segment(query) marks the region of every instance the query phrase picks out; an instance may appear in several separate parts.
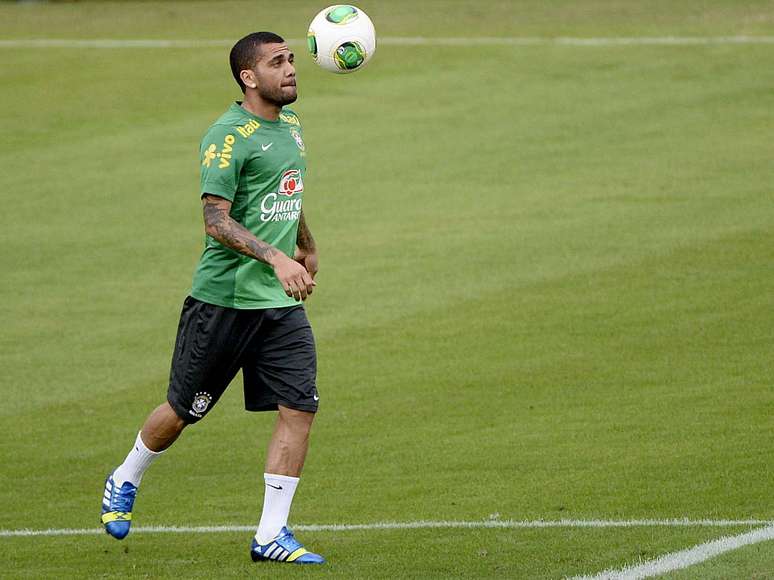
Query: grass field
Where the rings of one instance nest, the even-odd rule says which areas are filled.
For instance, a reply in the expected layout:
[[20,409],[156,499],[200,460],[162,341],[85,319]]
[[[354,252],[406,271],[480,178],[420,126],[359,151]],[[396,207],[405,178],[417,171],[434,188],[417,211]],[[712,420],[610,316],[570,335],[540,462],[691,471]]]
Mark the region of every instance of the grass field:
[[[709,44],[682,46],[440,45],[407,46],[384,43],[366,70],[345,78],[324,73],[296,44],[300,98],[295,106],[304,124],[309,166],[304,210],[322,252],[318,288],[306,305],[318,342],[321,407],[290,524],[373,524],[378,522],[693,519],[774,521],[774,202],[774,44]],[[0,530],[96,528],[103,477],[123,458],[148,411],[164,399],[176,324],[203,241],[198,190],[198,143],[203,131],[239,93],[227,68],[228,45],[175,48],[31,48],[13,39],[133,39],[232,40],[258,28],[301,39],[322,2],[245,2],[0,3],[0,189],[5,208],[0,214]],[[313,570],[252,565],[247,552],[251,532],[136,533],[120,544],[104,535],[0,537],[0,577],[297,577],[424,578],[465,577],[560,578],[615,569],[766,525],[608,527],[381,529],[300,531],[300,539],[329,558],[329,566]],[[770,2],[660,1],[361,2],[382,37],[696,37],[774,34],[774,6]],[[193,428],[147,473],[134,510],[136,526],[248,526],[258,522],[263,459],[274,416],[244,413],[240,384],[234,384],[206,421]],[[671,574],[669,578],[774,578],[774,541],[745,547]]]

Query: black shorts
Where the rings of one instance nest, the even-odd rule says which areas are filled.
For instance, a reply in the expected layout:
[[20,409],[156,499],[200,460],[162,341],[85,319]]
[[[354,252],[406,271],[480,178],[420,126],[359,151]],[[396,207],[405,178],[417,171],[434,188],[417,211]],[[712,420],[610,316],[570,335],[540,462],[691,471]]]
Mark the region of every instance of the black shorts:
[[239,370],[243,370],[245,408],[249,411],[276,410],[279,405],[305,411],[317,412],[319,399],[316,388],[316,353],[312,330],[302,306],[269,309],[243,310],[223,307],[199,301],[189,296],[185,300],[180,319],[173,357],[167,399],[179,416],[189,424],[200,420],[217,402]]

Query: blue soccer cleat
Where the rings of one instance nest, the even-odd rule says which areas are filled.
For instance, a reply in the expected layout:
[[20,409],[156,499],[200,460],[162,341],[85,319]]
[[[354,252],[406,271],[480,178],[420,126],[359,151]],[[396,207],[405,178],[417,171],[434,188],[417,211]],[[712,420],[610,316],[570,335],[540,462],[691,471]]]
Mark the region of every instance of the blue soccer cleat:
[[101,522],[104,526],[106,533],[119,540],[125,538],[130,530],[133,504],[137,493],[137,487],[127,481],[123,483],[121,487],[117,489],[111,472],[106,479],[102,503]]
[[271,561],[284,562],[298,564],[321,564],[325,563],[325,559],[320,555],[307,551],[295,538],[292,532],[287,527],[283,527],[278,537],[272,541],[265,545],[259,545],[254,537],[251,546],[251,557],[254,562],[261,561]]

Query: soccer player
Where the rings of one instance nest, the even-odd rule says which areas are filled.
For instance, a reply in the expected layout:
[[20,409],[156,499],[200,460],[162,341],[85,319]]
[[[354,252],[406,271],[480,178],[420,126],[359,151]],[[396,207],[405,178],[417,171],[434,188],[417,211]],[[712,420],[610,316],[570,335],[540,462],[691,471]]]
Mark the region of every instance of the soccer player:
[[324,558],[305,549],[286,526],[291,504],[305,460],[310,429],[318,406],[315,341],[301,301],[313,292],[318,264],[317,250],[302,210],[306,153],[299,118],[285,106],[297,100],[294,56],[280,35],[258,31],[239,40],[230,51],[230,68],[245,97],[242,102],[234,102],[208,130],[201,143],[201,188],[206,244],[193,279],[191,294],[184,300],[172,361],[167,400],[150,414],[125,460],[106,478],[101,519],[107,533],[120,540],[129,533],[134,500],[146,468],[176,440],[186,426],[198,422],[211,410],[239,370],[243,371],[245,408],[250,411],[278,410],[277,422],[267,450],[263,512],[249,551],[253,560],[324,564]]

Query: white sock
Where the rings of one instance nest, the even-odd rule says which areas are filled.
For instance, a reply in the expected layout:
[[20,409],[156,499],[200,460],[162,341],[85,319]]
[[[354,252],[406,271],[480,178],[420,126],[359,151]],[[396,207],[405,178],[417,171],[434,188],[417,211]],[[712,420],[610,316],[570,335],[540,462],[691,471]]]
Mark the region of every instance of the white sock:
[[277,537],[282,528],[286,526],[294,494],[300,478],[264,473],[265,491],[263,509],[259,525],[255,536],[258,543],[262,545],[268,544]]
[[114,471],[113,478],[116,486],[120,487],[126,480],[138,487],[145,471],[156,458],[163,453],[163,451],[157,452],[152,451],[147,448],[142,440],[140,432],[138,434],[134,446],[122,464]]

